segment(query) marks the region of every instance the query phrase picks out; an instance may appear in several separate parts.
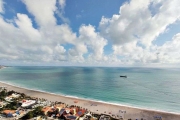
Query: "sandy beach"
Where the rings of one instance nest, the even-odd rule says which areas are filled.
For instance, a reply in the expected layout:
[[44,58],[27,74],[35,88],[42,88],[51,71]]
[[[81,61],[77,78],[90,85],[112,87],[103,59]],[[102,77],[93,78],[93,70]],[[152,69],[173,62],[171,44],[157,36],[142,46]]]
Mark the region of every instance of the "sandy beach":
[[125,120],[131,119],[132,120],[136,120],[136,119],[140,120],[142,118],[148,120],[155,120],[154,117],[155,116],[161,116],[162,118],[162,120],[180,120],[180,114],[168,113],[159,111],[142,109],[138,108],[117,105],[100,102],[89,100],[82,99],[59,95],[43,92],[32,90],[27,89],[14,86],[0,82],[0,86],[4,86],[7,87],[7,90],[13,90],[19,92],[24,93],[27,95],[34,97],[43,98],[54,102],[56,101],[63,102],[69,105],[75,105],[80,106],[89,110],[96,113],[101,113],[118,116],[122,116]]

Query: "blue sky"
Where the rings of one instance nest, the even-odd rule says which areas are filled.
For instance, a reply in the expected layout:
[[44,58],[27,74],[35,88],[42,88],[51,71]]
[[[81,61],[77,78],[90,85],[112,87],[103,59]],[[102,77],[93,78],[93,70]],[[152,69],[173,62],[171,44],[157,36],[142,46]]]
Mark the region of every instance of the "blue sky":
[[0,64],[9,65],[46,65],[69,66],[112,66],[119,67],[123,66],[154,67],[178,67],[180,64],[180,9],[178,0],[113,0],[113,2],[109,0],[93,0],[89,1],[81,0],[6,0],[0,0]]

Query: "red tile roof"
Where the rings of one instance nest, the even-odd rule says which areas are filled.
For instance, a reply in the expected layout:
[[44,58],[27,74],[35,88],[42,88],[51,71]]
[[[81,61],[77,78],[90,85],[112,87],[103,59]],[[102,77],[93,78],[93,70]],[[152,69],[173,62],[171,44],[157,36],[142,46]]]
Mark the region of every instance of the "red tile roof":
[[15,110],[4,110],[3,113],[8,114],[9,113],[13,113],[11,114],[15,113]]

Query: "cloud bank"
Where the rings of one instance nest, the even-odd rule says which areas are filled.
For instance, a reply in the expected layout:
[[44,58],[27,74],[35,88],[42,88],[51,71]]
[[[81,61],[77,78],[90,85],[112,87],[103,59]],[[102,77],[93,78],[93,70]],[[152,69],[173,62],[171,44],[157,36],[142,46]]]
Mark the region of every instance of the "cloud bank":
[[[180,2],[177,0],[132,0],[120,6],[119,14],[114,14],[110,19],[103,16],[99,22],[99,26],[94,26],[90,24],[87,25],[83,24],[79,27],[79,31],[75,32],[72,29],[69,24],[69,19],[64,17],[66,4],[65,0],[55,1],[57,0],[22,0],[22,1],[30,15],[22,13],[16,13],[13,19],[9,21],[2,15],[0,15],[0,61],[3,62],[5,61],[10,62],[28,64],[41,64],[41,63],[54,65],[81,65],[120,66],[147,65],[151,66],[152,65],[179,64],[180,52],[180,33],[175,34],[173,38],[168,41],[166,41],[160,46],[153,43],[160,35],[166,34],[169,26],[180,20]],[[5,14],[4,5],[6,1],[0,0],[0,13]],[[112,52],[108,53],[104,52],[106,47],[110,47]],[[63,22],[62,24],[58,24],[58,20],[57,15]]]

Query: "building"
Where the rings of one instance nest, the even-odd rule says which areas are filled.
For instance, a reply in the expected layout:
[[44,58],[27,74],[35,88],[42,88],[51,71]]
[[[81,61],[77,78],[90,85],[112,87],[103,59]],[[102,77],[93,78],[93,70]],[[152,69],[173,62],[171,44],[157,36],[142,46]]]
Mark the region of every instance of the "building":
[[21,107],[28,108],[37,103],[36,102],[35,100],[23,100],[22,103]]

